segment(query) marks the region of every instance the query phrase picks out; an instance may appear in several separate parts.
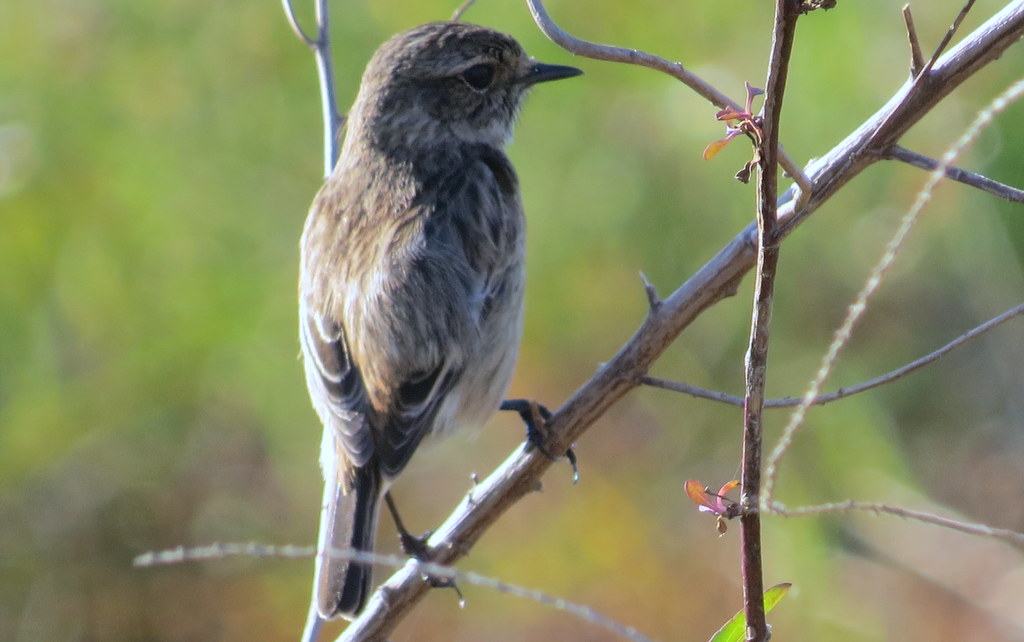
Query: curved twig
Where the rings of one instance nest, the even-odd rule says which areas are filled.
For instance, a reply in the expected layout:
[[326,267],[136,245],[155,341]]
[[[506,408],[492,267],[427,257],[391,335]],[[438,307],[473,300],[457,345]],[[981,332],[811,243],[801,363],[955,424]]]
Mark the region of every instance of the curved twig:
[[[729,107],[740,111],[741,105],[684,67],[681,63],[668,60],[644,51],[590,42],[571,35],[556,24],[550,16],[541,0],[526,0],[532,15],[536,23],[543,33],[556,44],[573,54],[599,60],[637,65],[663,72],[679,80],[714,105],[722,109]],[[811,182],[801,167],[794,162],[780,146],[779,151],[779,163],[799,187],[802,195],[809,194],[812,188]]]
[[465,12],[474,4],[475,4],[476,0],[464,0],[456,9],[453,13],[450,19],[452,21],[459,21],[462,17]]
[[339,143],[338,139],[344,120],[337,109],[333,76],[333,68],[329,27],[329,12],[327,0],[316,0],[316,18],[317,26],[316,37],[312,38],[303,30],[296,17],[291,0],[282,0],[283,9],[291,27],[299,39],[314,51],[320,88],[323,127],[324,173],[325,177],[330,175],[339,155]]
[[[422,572],[432,577],[451,580],[488,588],[497,592],[529,600],[569,613],[595,625],[603,627],[622,637],[635,642],[654,642],[634,628],[611,619],[592,608],[562,599],[537,590],[529,589],[474,572],[462,571],[451,567],[428,562],[418,562]],[[316,547],[288,545],[279,546],[250,542],[246,543],[219,543],[195,547],[178,547],[164,551],[148,552],[138,556],[133,561],[133,566],[140,567],[181,564],[186,562],[217,560],[232,557],[310,559],[317,555]],[[409,561],[408,557],[393,555],[385,555],[351,549],[331,549],[328,554],[341,559],[394,568],[401,567]]]
[[315,47],[319,41],[322,34],[318,33],[317,38],[312,38],[307,35],[298,22],[291,0],[282,0],[283,9],[293,31],[297,36],[301,40],[309,47]]

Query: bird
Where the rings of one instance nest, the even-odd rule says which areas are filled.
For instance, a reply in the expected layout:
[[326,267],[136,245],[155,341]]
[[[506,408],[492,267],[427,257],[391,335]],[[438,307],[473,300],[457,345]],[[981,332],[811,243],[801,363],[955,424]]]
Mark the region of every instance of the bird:
[[[517,173],[504,151],[526,93],[536,84],[583,74],[576,67],[541,63],[527,55],[517,40],[497,30],[462,22],[433,22],[399,33],[384,43],[370,59],[344,126],[344,138],[338,160],[310,207],[300,241],[299,332],[305,377],[312,404],[323,426],[320,465],[325,481],[312,597],[320,619],[354,618],[364,609],[371,589],[371,565],[330,555],[331,550],[373,551],[380,503],[425,437],[445,434],[459,426],[480,426],[500,407],[512,375],[522,334],[525,269],[525,224]],[[402,540],[415,550],[415,538]]]

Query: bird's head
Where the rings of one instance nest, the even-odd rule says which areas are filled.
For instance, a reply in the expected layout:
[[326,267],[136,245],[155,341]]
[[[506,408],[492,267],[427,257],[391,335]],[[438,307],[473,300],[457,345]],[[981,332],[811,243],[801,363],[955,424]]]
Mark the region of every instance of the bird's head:
[[580,75],[581,71],[573,67],[540,63],[528,56],[514,39],[498,31],[461,22],[437,22],[423,25],[396,35],[379,48],[367,66],[356,102],[350,115],[349,131],[371,136],[379,145],[420,147],[459,141],[500,146],[510,138],[514,121],[527,90],[537,83]]

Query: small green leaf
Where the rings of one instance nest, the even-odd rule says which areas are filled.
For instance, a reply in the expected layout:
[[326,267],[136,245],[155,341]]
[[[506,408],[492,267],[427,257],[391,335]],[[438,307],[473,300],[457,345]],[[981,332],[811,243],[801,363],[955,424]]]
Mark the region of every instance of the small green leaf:
[[[714,635],[708,642],[744,642],[746,624],[744,611],[741,610],[720,629]],[[780,583],[766,590],[764,594],[764,604],[766,613],[771,611],[774,607],[788,592],[791,587],[791,583]]]

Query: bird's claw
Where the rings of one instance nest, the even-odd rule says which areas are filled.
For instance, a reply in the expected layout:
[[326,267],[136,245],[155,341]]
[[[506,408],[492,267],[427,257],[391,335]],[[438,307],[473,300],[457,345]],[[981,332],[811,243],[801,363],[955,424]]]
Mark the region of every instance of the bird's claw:
[[[500,410],[517,412],[527,427],[527,441],[552,461],[559,461],[563,458],[552,453],[546,446],[549,436],[546,430],[547,422],[553,414],[544,406],[530,399],[512,399],[501,402]],[[574,450],[570,447],[564,454],[572,469],[574,485],[579,481],[578,461]]]

